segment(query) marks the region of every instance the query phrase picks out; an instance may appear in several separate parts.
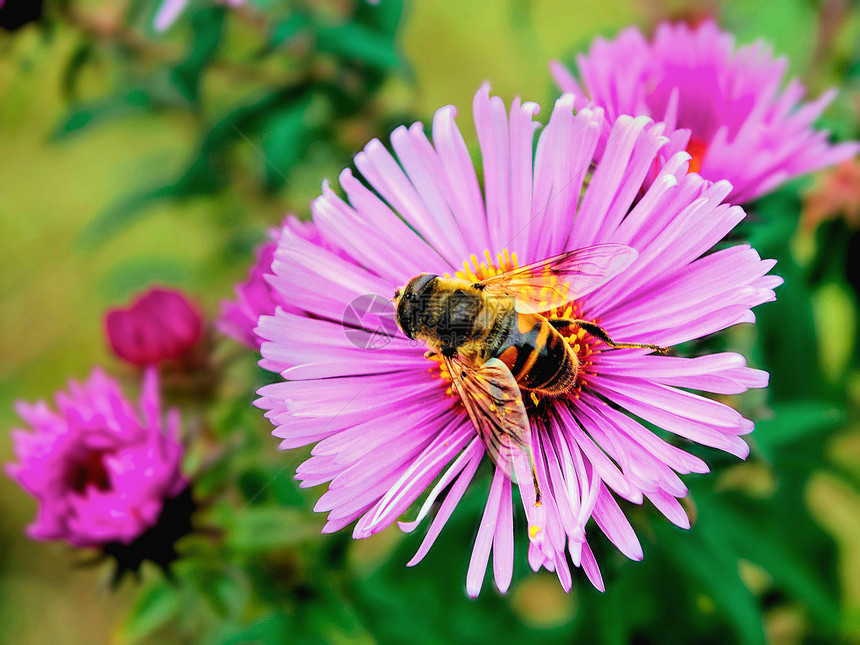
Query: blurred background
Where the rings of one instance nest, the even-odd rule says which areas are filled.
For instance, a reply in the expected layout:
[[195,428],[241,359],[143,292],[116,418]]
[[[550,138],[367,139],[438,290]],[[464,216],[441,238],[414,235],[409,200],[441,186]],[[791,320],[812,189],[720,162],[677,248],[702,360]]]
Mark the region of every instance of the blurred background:
[[[762,37],[784,56],[814,97],[832,85],[841,91],[821,122],[839,138],[857,138],[860,101],[860,6],[847,0],[685,3],[655,0],[549,1],[424,0],[370,5],[361,0],[253,1],[238,7],[193,2],[166,31],[152,27],[159,3],[141,0],[5,0],[0,38],[0,325],[0,462],[13,459],[6,429],[19,426],[13,401],[49,398],[71,378],[83,379],[97,363],[136,389],[136,374],[112,357],[103,334],[103,314],[152,283],[185,289],[211,323],[252,261],[254,248],[287,212],[306,218],[323,179],[333,180],[367,141],[454,103],[471,147],[471,97],[484,80],[506,101],[518,95],[547,107],[556,94],[546,64],[586,49],[592,39],[635,23],[647,32],[663,17],[695,21],[711,14],[743,44]],[[88,565],[65,543],[34,543],[23,534],[36,506],[10,479],[0,476],[0,641],[12,643],[245,642],[430,643],[443,642],[760,643],[860,643],[860,373],[857,338],[860,181],[846,186],[855,210],[810,211],[803,197],[826,177],[803,178],[748,208],[757,217],[741,232],[764,256],[779,258],[779,301],[760,308],[758,330],[729,333],[726,343],[772,373],[772,387],[762,397],[751,457],[745,463],[702,449],[713,475],[686,477],[697,522],[686,533],[636,507],[626,508],[644,545],[645,561],[629,563],[607,543],[597,544],[608,591],[600,595],[582,578],[566,596],[551,573],[533,574],[518,560],[511,591],[502,597],[487,585],[478,601],[466,600],[463,581],[487,483],[468,494],[430,555],[415,569],[404,568],[422,538],[391,530],[355,543],[348,533],[319,537],[320,518],[309,511],[321,490],[300,491],[291,478],[300,457],[278,452],[268,424],[249,404],[266,377],[256,369],[253,353],[223,339],[213,351],[225,365],[216,401],[203,412],[184,406],[185,428],[197,438],[189,459],[199,466],[216,444],[225,453],[195,491],[211,498],[198,521],[224,533],[215,541],[189,536],[175,586],[152,566],[110,588],[107,564]],[[31,21],[9,19],[11,11],[32,11]]]

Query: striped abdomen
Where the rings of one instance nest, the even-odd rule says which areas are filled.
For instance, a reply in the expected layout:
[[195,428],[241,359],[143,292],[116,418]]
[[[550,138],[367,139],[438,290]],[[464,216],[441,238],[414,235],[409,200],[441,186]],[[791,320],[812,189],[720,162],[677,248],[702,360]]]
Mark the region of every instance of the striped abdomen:
[[546,318],[540,315],[518,313],[516,317],[516,324],[512,325],[508,336],[496,355],[501,360],[509,367],[519,386],[523,389],[551,395],[564,393],[575,383],[578,372],[578,360],[574,352],[555,328],[550,325]]

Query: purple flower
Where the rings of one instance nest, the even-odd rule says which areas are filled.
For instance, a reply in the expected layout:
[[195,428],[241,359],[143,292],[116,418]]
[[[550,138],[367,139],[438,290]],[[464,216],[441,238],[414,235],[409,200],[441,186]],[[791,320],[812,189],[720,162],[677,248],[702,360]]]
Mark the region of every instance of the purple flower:
[[165,501],[178,495],[188,484],[179,470],[183,449],[178,440],[179,414],[172,409],[164,422],[161,417],[157,372],[151,367],[145,372],[139,414],[122,395],[118,383],[96,368],[85,384],[70,382],[68,391],[56,394],[56,413],[43,400],[35,404],[17,403],[17,412],[33,431],[14,430],[12,436],[18,463],[6,465],[6,473],[37,499],[39,506],[36,520],[27,529],[28,536],[38,540],[64,539],[79,547],[103,546],[112,543],[130,544],[158,522]]
[[[163,4],[159,8],[155,18],[154,26],[157,31],[165,31],[171,26],[185,9],[189,0],[164,0]],[[221,4],[236,7],[244,4],[244,0],[215,0]]]
[[140,366],[152,365],[168,360],[178,360],[189,354],[200,338],[202,331],[202,319],[194,306],[180,291],[157,288],[152,288],[140,296],[126,309],[118,308],[110,310],[105,317],[106,334],[112,349],[117,356],[130,363]]
[[[422,272],[456,275],[472,280],[571,250],[604,243],[627,245],[639,256],[620,274],[563,310],[546,312],[547,317],[577,317],[598,322],[615,341],[675,345],[754,319],[749,308],[772,299],[780,278],[766,275],[774,265],[745,244],[708,253],[744,216],[743,209],[722,203],[732,188],[726,181],[713,184],[688,171],[689,156],[682,152],[671,157],[643,194],[642,187],[667,139],[649,117],[621,117],[611,126],[605,150],[597,149],[606,123],[602,108],[585,107],[574,114],[574,96],[560,97],[533,149],[538,105],[514,100],[510,110],[484,86],[474,98],[474,116],[482,158],[482,183],[454,120],[456,109],[447,106],[434,115],[431,144],[420,123],[396,129],[390,138],[397,159],[376,139],[354,158],[363,182],[344,169],[339,178],[348,202],[326,186],[312,208],[314,221],[328,244],[338,244],[349,260],[284,229],[274,256],[272,286],[305,311],[260,317],[262,366],[281,373],[285,381],[261,388],[258,401],[287,449],[315,443],[311,457],[297,468],[303,487],[331,482],[315,508],[329,513],[325,533],[356,523],[353,536],[361,539],[388,527],[436,481],[414,520],[399,525],[412,532],[447,491],[412,565],[425,556],[484,459],[485,448],[439,361],[424,357],[425,347],[407,339],[392,323],[393,310],[377,306],[411,277]],[[754,425],[729,406],[685,390],[732,394],[767,385],[767,373],[746,367],[744,357],[730,352],[692,358],[654,355],[643,349],[613,349],[579,329],[570,329],[566,339],[578,354],[583,369],[570,395],[527,402],[543,504],[538,510],[530,478],[520,478],[519,490],[529,522],[529,563],[556,572],[565,590],[572,588],[571,563],[582,568],[596,588],[604,585],[587,537],[599,529],[629,558],[642,559],[642,549],[615,497],[639,504],[646,498],[674,524],[686,528],[690,522],[678,500],[688,492],[678,474],[708,472],[708,465],[645,428],[640,419],[684,439],[746,457],[749,448],[742,438]],[[497,467],[467,573],[467,593],[478,595],[492,549],[495,583],[504,592],[511,581],[514,554],[513,483]]]
[[[235,289],[237,297],[235,301],[222,301],[220,318],[216,321],[216,327],[223,333],[252,348],[258,349],[262,341],[256,336],[255,331],[260,314],[273,315],[277,307],[296,314],[300,311],[288,298],[284,298],[269,283],[265,276],[271,273],[271,267],[280,229],[273,229],[270,233],[271,240],[262,244],[256,249],[256,263],[252,266],[246,281],[237,285]],[[302,221],[292,215],[287,215],[280,226],[284,229],[288,229],[298,236],[317,245],[325,246],[325,241],[312,222]],[[328,246],[335,252],[335,247]]]
[[816,132],[811,126],[835,96],[833,89],[811,103],[800,102],[806,90],[796,78],[782,88],[787,65],[786,58],[773,58],[770,47],[761,41],[735,49],[733,36],[708,21],[693,29],[685,24],[660,24],[650,44],[636,28],[625,29],[613,42],[597,38],[588,54],[578,56],[579,81],[561,63],[552,63],[552,72],[561,90],[585,97],[606,110],[609,124],[622,114],[637,116],[646,115],[667,124],[667,134],[672,140],[670,151],[685,149],[692,155],[691,170],[712,181],[727,180],[734,186],[728,201],[742,204],[768,193],[791,178],[821,169],[853,156],[860,150],[858,142],[829,145],[827,132]]

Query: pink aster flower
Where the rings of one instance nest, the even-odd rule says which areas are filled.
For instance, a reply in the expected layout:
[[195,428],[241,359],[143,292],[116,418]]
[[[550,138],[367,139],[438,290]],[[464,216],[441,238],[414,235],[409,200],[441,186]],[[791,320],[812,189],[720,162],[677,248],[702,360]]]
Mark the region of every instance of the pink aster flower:
[[[155,19],[154,26],[157,31],[165,31],[171,26],[185,9],[189,0],[165,0],[158,10]],[[236,7],[244,4],[244,0],[215,0],[221,4]]]
[[[578,56],[578,79],[559,63],[552,63],[552,72],[561,90],[586,97],[606,111],[609,124],[620,115],[646,115],[667,124],[667,134],[672,140],[670,151],[686,148],[692,157],[691,169],[714,182],[726,178],[734,187],[728,201],[744,203],[766,194],[791,178],[821,169],[856,155],[860,148],[857,142],[830,145],[827,132],[813,130],[813,123],[836,95],[833,89],[811,103],[801,102],[806,89],[794,78],[783,88],[787,59],[773,57],[770,47],[761,41],[736,49],[732,35],[722,31],[710,20],[693,29],[685,24],[660,24],[651,43],[635,27],[624,30],[613,42],[598,38],[587,55]],[[680,139],[675,129],[687,130]]]
[[[219,331],[252,348],[259,348],[261,341],[256,335],[255,330],[260,314],[273,315],[277,307],[293,312],[300,311],[289,300],[284,298],[269,283],[266,277],[270,272],[279,233],[279,229],[274,229],[269,233],[270,240],[262,244],[256,249],[256,263],[252,266],[246,281],[237,285],[235,289],[236,301],[223,301],[221,305],[221,315],[215,324]],[[325,245],[325,241],[312,222],[301,221],[291,214],[283,219],[281,226],[308,241],[318,245]]]
[[194,306],[180,291],[157,288],[152,288],[137,298],[127,309],[119,308],[110,310],[105,317],[106,333],[112,349],[117,356],[130,363],[140,366],[155,364],[167,360],[179,360],[189,353],[202,335],[202,319]]
[[158,521],[166,500],[177,496],[188,484],[180,472],[183,449],[178,440],[179,414],[174,409],[162,421],[156,371],[152,367],[145,373],[139,412],[124,398],[117,382],[109,378],[99,369],[94,370],[89,380],[82,385],[72,381],[67,391],[56,395],[57,411],[52,411],[45,402],[17,404],[17,412],[33,431],[16,430],[11,433],[18,462],[6,465],[6,473],[37,499],[39,505],[37,518],[26,531],[35,540],[64,539],[79,547],[103,546],[112,543],[130,544]]
[[[476,95],[473,108],[483,169],[481,182],[449,106],[436,112],[430,142],[421,123],[395,130],[390,139],[396,158],[376,139],[354,158],[363,181],[344,169],[339,178],[346,200],[325,185],[311,212],[323,237],[350,257],[340,257],[284,228],[274,256],[272,286],[304,311],[298,314],[281,310],[260,319],[262,366],[281,373],[285,381],[261,388],[257,405],[264,409],[285,449],[315,443],[311,457],[296,469],[304,487],[330,483],[315,509],[329,512],[325,533],[354,524],[353,536],[360,539],[385,529],[424,495],[416,518],[398,525],[409,532],[438,509],[411,566],[424,558],[485,458],[485,447],[440,362],[398,331],[391,306],[379,307],[401,285],[421,271],[473,280],[570,250],[606,243],[631,247],[632,265],[562,311],[544,312],[547,317],[577,317],[597,322],[617,342],[675,345],[754,320],[751,307],[773,299],[780,278],[766,275],[773,266],[746,244],[709,252],[744,216],[743,209],[722,203],[732,189],[726,181],[713,184],[688,171],[689,154],[672,155],[643,194],[642,187],[667,139],[649,117],[619,117],[610,129],[605,150],[598,149],[606,120],[602,108],[586,106],[574,114],[574,96],[559,98],[533,149],[539,106],[516,99],[509,109],[484,86]],[[708,472],[707,464],[644,427],[643,420],[683,439],[745,457],[750,449],[742,438],[754,425],[731,407],[687,390],[732,394],[767,385],[767,373],[746,367],[743,356],[729,352],[691,358],[656,355],[642,349],[613,349],[581,329],[569,329],[565,337],[583,366],[573,391],[557,398],[524,397],[531,425],[531,441],[544,502],[538,510],[529,476],[514,484],[500,467],[496,469],[467,572],[466,587],[471,597],[479,594],[492,551],[495,583],[504,592],[511,582],[514,553],[514,497],[521,498],[529,523],[528,561],[535,570],[542,566],[556,572],[565,591],[572,586],[571,562],[602,591],[604,583],[588,540],[600,529],[628,558],[642,559],[641,547],[616,498],[640,504],[647,499],[672,522],[687,529],[689,520],[678,500],[688,493],[679,474]]]

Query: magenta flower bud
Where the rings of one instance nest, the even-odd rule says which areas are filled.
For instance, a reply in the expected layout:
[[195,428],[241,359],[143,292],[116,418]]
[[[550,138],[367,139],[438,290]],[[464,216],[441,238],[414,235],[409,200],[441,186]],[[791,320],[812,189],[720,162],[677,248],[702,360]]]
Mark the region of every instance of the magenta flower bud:
[[[260,245],[256,251],[256,261],[249,271],[248,278],[235,287],[236,301],[222,301],[220,316],[215,324],[216,328],[224,334],[252,348],[259,349],[262,341],[255,332],[259,317],[263,315],[274,315],[277,308],[292,313],[301,313],[300,303],[293,303],[283,297],[269,282],[267,276],[271,276],[271,266],[281,229],[272,229],[269,233],[270,240]],[[334,248],[326,244],[320,232],[313,222],[302,221],[293,215],[287,215],[282,222],[282,229],[305,241],[324,246],[335,252]]]
[[78,547],[99,547],[131,544],[158,523],[166,502],[180,495],[189,483],[179,470],[184,450],[178,439],[180,421],[178,411],[171,410],[164,421],[161,416],[157,371],[151,367],[145,372],[138,412],[124,397],[117,382],[96,368],[86,383],[70,382],[68,391],[57,393],[55,412],[43,400],[33,404],[18,401],[17,412],[33,431],[15,430],[11,433],[18,462],[6,465],[6,473],[36,499],[39,505],[36,519],[27,529],[27,535],[36,540],[63,539]]
[[108,312],[105,321],[108,339],[112,349],[117,356],[130,363],[141,366],[156,364],[166,360],[178,360],[184,357],[198,341],[202,332],[202,319],[196,309],[180,291],[153,288],[140,297],[127,309],[115,308]]
[[256,262],[251,266],[247,280],[235,286],[236,301],[223,301],[221,305],[221,314],[215,324],[216,328],[224,334],[251,348],[259,348],[260,343],[253,331],[261,314],[273,314],[280,301],[276,294],[266,280],[265,275],[269,272],[277,242],[269,241],[260,245],[256,251]]

